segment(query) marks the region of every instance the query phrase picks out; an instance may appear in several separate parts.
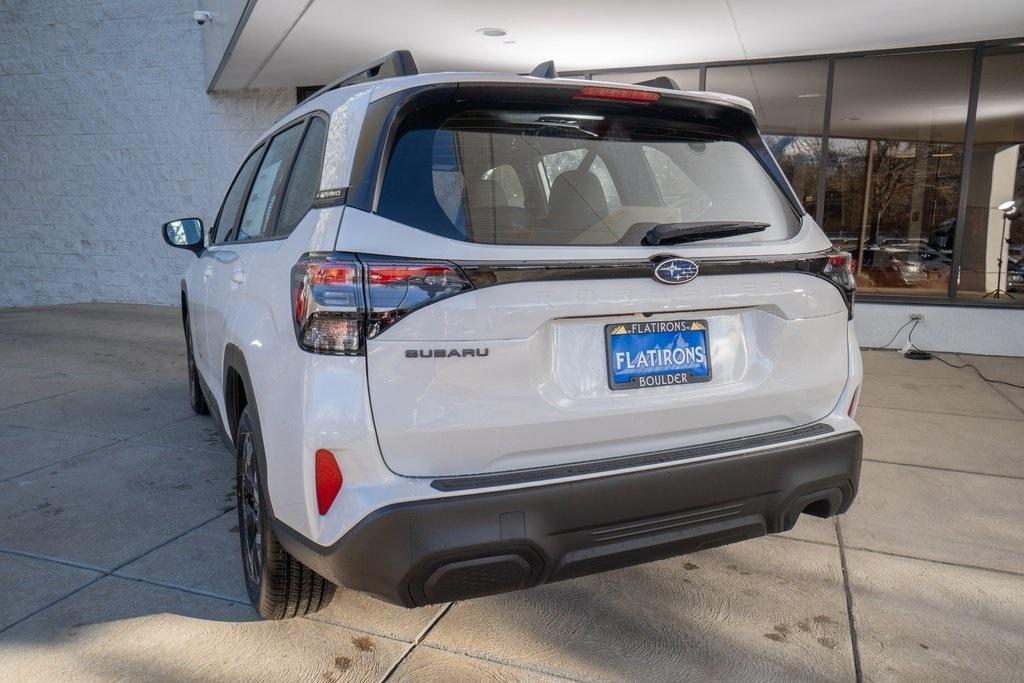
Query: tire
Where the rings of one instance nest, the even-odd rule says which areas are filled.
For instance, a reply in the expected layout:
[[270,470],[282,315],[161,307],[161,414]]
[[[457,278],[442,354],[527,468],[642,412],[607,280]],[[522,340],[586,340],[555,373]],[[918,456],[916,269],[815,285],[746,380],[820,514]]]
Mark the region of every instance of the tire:
[[199,376],[194,357],[189,320],[186,316],[184,321],[186,342],[188,382],[189,396],[191,406],[194,412],[200,415],[210,415],[210,410],[201,387]]
[[335,592],[334,585],[295,559],[282,547],[273,531],[260,466],[262,461],[263,449],[250,408],[246,406],[239,419],[237,435],[237,468],[236,485],[238,522],[244,575],[251,603],[264,619],[277,620],[314,613],[329,604]]

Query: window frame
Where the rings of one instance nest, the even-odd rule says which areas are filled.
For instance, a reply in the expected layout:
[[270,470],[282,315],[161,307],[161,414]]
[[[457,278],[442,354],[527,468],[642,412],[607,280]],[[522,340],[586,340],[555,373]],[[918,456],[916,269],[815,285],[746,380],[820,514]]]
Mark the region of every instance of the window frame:
[[259,145],[248,154],[237,169],[222,200],[213,224],[210,229],[208,236],[209,242],[208,247],[218,246],[228,242],[228,238],[232,233],[242,214],[251,187],[252,177],[246,185],[240,206],[240,210],[234,221],[228,230],[224,239],[218,243],[216,239],[227,198],[231,193],[242,171],[251,159],[258,156],[256,167],[257,173],[261,163],[266,144],[263,140]]
[[[249,180],[246,188],[241,210],[224,240],[211,246],[254,244],[287,239],[295,230],[285,235],[277,234],[281,205],[285,190],[290,180],[298,152],[307,134],[310,120],[315,117],[323,120],[329,132],[330,120],[329,115],[321,110],[315,110],[284,123],[262,138],[255,150],[248,155],[236,174],[235,179],[240,171],[253,155],[259,154],[259,160],[256,171]],[[282,181],[273,196],[275,200],[271,214],[267,221],[268,230],[264,236],[243,240],[237,240],[237,231],[240,225],[257,175],[272,142],[279,135],[296,126],[301,127],[298,142],[289,156]],[[327,142],[325,139],[324,152],[320,160],[320,172],[322,181],[323,159],[326,155]],[[218,222],[221,215],[218,211]]]
[[[319,111],[314,111],[305,117],[301,134],[280,187],[280,195],[274,209],[270,223],[272,228],[267,239],[286,239],[295,231],[294,227],[286,234],[279,234],[280,222],[280,215],[291,179],[302,147],[308,136],[313,119],[316,118],[324,122],[325,127],[323,148],[321,152],[318,164],[317,187],[322,183],[324,160],[326,155],[330,126],[330,120],[326,113]],[[316,191],[310,200],[306,212],[312,209],[315,203]]]

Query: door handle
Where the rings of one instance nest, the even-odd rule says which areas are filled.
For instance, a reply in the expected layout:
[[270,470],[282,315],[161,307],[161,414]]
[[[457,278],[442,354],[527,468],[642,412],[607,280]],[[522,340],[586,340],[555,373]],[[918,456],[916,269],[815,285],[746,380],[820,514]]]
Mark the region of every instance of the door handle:
[[244,281],[244,271],[239,269],[233,271],[231,279],[232,286],[236,286],[242,284]]

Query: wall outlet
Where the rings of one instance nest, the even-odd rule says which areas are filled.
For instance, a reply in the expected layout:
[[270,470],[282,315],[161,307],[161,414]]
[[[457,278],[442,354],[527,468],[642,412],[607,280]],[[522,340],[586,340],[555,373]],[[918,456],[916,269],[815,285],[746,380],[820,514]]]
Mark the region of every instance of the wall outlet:
[[923,315],[919,313],[912,313],[909,315],[909,319],[913,321],[919,321],[923,319]]

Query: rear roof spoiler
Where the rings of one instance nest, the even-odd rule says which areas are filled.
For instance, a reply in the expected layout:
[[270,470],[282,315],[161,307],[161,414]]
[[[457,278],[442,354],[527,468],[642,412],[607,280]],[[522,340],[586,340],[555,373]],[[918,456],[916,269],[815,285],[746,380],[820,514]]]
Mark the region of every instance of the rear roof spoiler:
[[665,76],[659,76],[654,78],[636,83],[635,85],[649,87],[673,90],[681,90],[677,84],[672,78]]
[[347,86],[372,81],[401,76],[418,75],[419,71],[411,54],[408,50],[397,50],[373,62],[347,74],[326,85],[306,99],[311,99],[330,91]]

